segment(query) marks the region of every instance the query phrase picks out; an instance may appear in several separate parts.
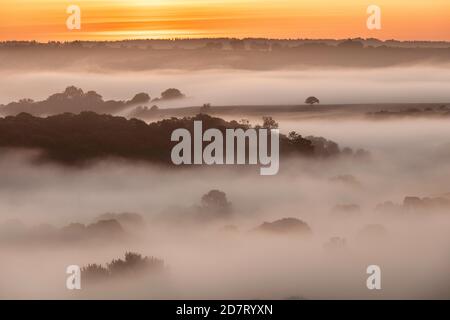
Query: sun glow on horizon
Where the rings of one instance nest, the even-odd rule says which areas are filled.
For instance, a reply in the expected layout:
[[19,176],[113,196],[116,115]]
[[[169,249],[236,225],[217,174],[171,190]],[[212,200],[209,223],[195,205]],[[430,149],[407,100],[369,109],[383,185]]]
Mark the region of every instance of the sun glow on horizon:
[[[61,1],[51,0],[1,0],[0,23],[0,40],[35,40],[39,41],[60,40],[109,40],[155,38],[253,37],[276,38],[350,38],[357,37],[408,40],[450,40],[450,1],[446,0],[427,1],[423,0],[343,0],[339,1],[327,0],[304,1],[300,0],[187,0],[183,1],[177,0],[115,0],[111,1],[95,0]],[[65,22],[68,16],[65,9],[71,4],[80,5],[82,16],[82,30],[67,30]],[[375,3],[382,8],[382,30],[370,30],[366,29],[367,7]]]

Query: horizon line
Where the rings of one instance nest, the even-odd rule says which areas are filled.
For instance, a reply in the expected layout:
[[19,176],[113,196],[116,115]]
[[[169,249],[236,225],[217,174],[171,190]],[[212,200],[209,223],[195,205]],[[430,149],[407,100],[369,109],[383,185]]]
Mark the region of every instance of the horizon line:
[[130,41],[172,41],[217,40],[255,40],[278,41],[339,41],[348,40],[369,41],[390,42],[390,41],[407,43],[412,42],[446,43],[450,43],[450,40],[428,40],[424,39],[402,40],[393,38],[387,39],[381,39],[372,37],[368,38],[358,37],[332,38],[276,38],[254,37],[198,37],[170,37],[166,38],[127,38],[111,40],[101,39],[97,40],[93,39],[88,39],[82,40],[83,39],[64,40],[50,40],[44,41],[31,39],[25,40],[17,40],[13,39],[5,40],[0,40],[0,43],[15,42],[26,42],[43,44],[54,43],[96,42],[103,42],[108,43]]

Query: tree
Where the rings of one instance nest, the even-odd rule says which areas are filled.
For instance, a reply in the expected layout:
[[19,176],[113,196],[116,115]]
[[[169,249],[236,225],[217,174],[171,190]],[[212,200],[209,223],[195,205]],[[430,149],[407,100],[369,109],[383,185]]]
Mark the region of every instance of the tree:
[[305,103],[308,104],[312,105],[316,103],[320,103],[319,99],[313,96],[311,96],[305,99]]
[[278,124],[273,118],[269,116],[265,116],[264,118],[263,116],[263,123],[262,127],[268,129],[277,129],[279,125]]
[[89,264],[86,266],[81,268],[82,278],[86,280],[89,286],[89,282],[110,280],[115,277],[119,277],[129,275],[133,275],[137,276],[162,271],[164,266],[164,261],[154,257],[141,256],[141,254],[132,252],[125,252],[125,259],[113,259],[110,263],[106,263],[106,267],[100,264]]
[[251,126],[250,121],[247,119],[241,119],[240,121],[239,119],[239,124],[245,127],[246,128],[250,128]]
[[303,139],[301,135],[294,131],[292,131],[288,133],[288,138],[291,142],[296,143],[302,140]]
[[258,231],[267,232],[275,234],[307,234],[311,233],[311,229],[307,223],[301,220],[294,218],[288,217],[290,218],[284,218],[271,222],[265,222],[259,226],[256,230]]
[[146,93],[138,93],[127,103],[132,104],[147,103],[149,100],[150,102],[150,96]]
[[85,95],[84,97],[87,103],[95,104],[99,104],[103,103],[103,99],[101,95],[94,91],[88,91]]
[[230,213],[231,209],[231,204],[227,199],[225,192],[223,192],[219,190],[212,190],[207,193],[208,194],[203,195],[201,199],[202,207],[207,210],[210,211],[222,213]]
[[63,94],[65,97],[72,98],[77,97],[81,97],[84,95],[83,90],[74,86],[70,86],[66,88]]
[[180,99],[185,97],[185,95],[181,93],[181,91],[175,88],[170,88],[161,93],[161,100],[167,100],[176,99]]
[[306,139],[310,141],[311,141],[313,148],[314,146],[314,151],[315,155],[324,157],[335,156],[340,154],[340,150],[339,146],[336,142],[322,138],[324,137],[307,136]]
[[83,280],[90,282],[106,280],[110,275],[109,270],[101,265],[97,264],[93,263],[95,264],[89,264],[86,266],[81,268],[81,272]]
[[[82,112],[78,114],[67,113],[45,117],[36,117],[26,113],[21,113],[16,116],[0,118],[0,147],[17,148],[31,148],[41,150],[40,157],[42,161],[55,161],[63,165],[76,166],[88,164],[93,161],[112,157],[116,157],[131,160],[172,165],[171,150],[176,143],[169,143],[174,128],[185,128],[193,135],[194,121],[202,121],[204,129],[217,128],[225,135],[227,129],[246,129],[246,123],[241,124],[236,121],[227,121],[220,118],[210,116],[204,113],[193,117],[179,118],[174,117],[148,123],[140,120],[89,112]],[[280,155],[319,156],[340,154],[340,148],[326,139],[314,137],[301,137],[298,133],[289,135],[279,134]],[[265,128],[277,128],[277,123],[270,117],[266,117],[264,124]],[[146,115],[150,115],[149,110],[142,107],[133,111],[133,117],[142,112]],[[259,125],[253,127],[258,130],[263,128]]]

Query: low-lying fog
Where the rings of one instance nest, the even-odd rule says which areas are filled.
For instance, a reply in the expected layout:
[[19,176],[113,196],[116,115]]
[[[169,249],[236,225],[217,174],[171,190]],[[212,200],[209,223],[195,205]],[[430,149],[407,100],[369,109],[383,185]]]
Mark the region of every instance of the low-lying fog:
[[82,73],[66,72],[8,73],[2,72],[0,79],[0,105],[23,98],[38,100],[46,99],[51,94],[62,91],[69,85],[74,85],[87,91],[94,90],[103,95],[104,99],[125,100],[130,99],[136,92],[148,92],[152,98],[158,97],[163,90],[173,87],[178,88],[190,98],[168,103],[160,103],[159,107],[175,107],[201,105],[205,103],[216,105],[236,105],[301,104],[307,96],[316,95],[323,104],[352,103],[413,102],[449,102],[450,72],[447,66],[417,66],[370,69],[308,69],[301,71],[244,71],[240,70],[180,71],[160,71],[136,73]]
[[[377,205],[389,200],[401,207],[405,196],[440,197],[450,192],[450,127],[446,121],[436,120],[368,121],[308,121],[296,122],[280,120],[280,130],[285,131],[295,130],[304,136],[312,134],[336,141],[342,146],[361,147],[371,152],[370,159],[357,160],[345,158],[318,160],[282,159],[280,173],[276,176],[259,176],[259,170],[236,168],[169,169],[116,161],[99,163],[87,169],[70,169],[48,164],[34,165],[29,162],[34,153],[1,151],[0,160],[0,224],[10,219],[18,219],[30,227],[47,222],[61,228],[72,222],[91,223],[102,213],[132,212],[142,214],[146,225],[126,231],[130,233],[124,238],[100,241],[49,243],[36,241],[0,242],[0,298],[84,298],[276,298],[450,298],[450,211],[429,209],[419,213],[402,210],[391,212],[375,210]],[[76,292],[65,289],[66,279],[65,268],[69,265],[105,264],[115,258],[122,257],[126,250],[163,259],[166,267],[163,274],[137,282],[107,283],[95,290],[84,289]],[[223,190],[232,205],[232,212],[228,218],[205,221],[192,214],[200,203],[202,196],[212,189]],[[260,232],[254,230],[265,221],[269,222],[288,217],[298,218],[310,227],[312,233],[301,236],[294,233]],[[381,291],[366,289],[367,265],[380,265],[382,273]],[[230,92],[239,87],[240,77],[234,85],[223,87],[218,77],[205,90],[204,94]],[[287,84],[288,80],[275,78],[260,81],[261,85],[271,81]],[[133,88],[139,92],[136,77],[124,93]],[[336,86],[344,86],[345,81],[328,80]],[[158,86],[167,87],[168,78],[163,77]],[[154,88],[151,77],[144,88]],[[350,98],[350,88],[347,94],[328,92]],[[190,87],[182,88],[187,92],[199,92]],[[305,88],[297,84],[299,97]],[[380,79],[377,85],[387,88]],[[264,88],[260,99],[268,92]],[[92,86],[98,89],[101,81]],[[317,85],[323,80],[313,79]]]

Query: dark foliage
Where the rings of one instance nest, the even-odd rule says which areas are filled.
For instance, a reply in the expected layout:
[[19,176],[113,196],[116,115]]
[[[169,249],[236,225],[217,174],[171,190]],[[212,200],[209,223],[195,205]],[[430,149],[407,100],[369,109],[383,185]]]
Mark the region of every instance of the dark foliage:
[[167,100],[176,99],[180,99],[185,97],[185,95],[181,93],[181,91],[175,88],[169,88],[161,93],[161,100]]
[[9,242],[39,245],[44,244],[53,243],[51,244],[62,243],[97,242],[123,241],[128,235],[117,220],[113,219],[103,219],[91,224],[71,223],[60,228],[47,224],[41,224],[36,226],[28,227],[17,221],[8,221],[0,225],[0,242]]
[[311,233],[311,230],[307,223],[301,220],[294,218],[285,218],[270,222],[265,222],[256,229],[258,231],[276,234],[298,234],[298,235]]
[[[76,114],[85,111],[92,111],[101,114],[103,113],[112,114],[122,111],[134,105],[145,105],[151,101],[151,97],[146,93],[137,93],[131,100],[125,101],[119,101],[111,100],[105,101],[101,95],[94,91],[85,92],[81,89],[74,86],[69,86],[63,92],[54,94],[50,96],[46,99],[41,101],[34,101],[31,99],[22,99],[16,102],[12,102],[6,105],[0,105],[0,114],[7,115],[16,115],[25,112],[37,116],[45,116],[59,114],[68,112]],[[177,99],[185,97],[178,89],[171,88],[163,91],[161,98],[154,99],[154,101],[161,100],[166,100]],[[142,111],[146,111],[145,107],[140,106],[141,109],[136,109],[135,112]],[[155,108],[147,109],[155,112]]]
[[423,117],[440,118],[444,117],[446,118],[450,116],[450,106],[445,105],[441,105],[438,107],[433,108],[431,107],[426,107],[422,109],[418,108],[408,108],[401,110],[384,110],[373,112],[369,112],[366,114],[369,118],[374,119],[396,118],[411,117]]
[[233,208],[232,203],[228,200],[225,192],[218,190],[211,190],[203,195],[199,204],[196,204],[191,206],[183,207],[179,206],[167,208],[156,220],[160,222],[168,222],[175,226],[180,223],[183,225],[192,223],[198,225],[218,221],[222,221],[230,218],[233,213]]
[[153,102],[164,101],[168,101],[173,100],[182,99],[186,97],[179,89],[173,88],[169,88],[161,93],[161,97],[160,98],[156,98],[152,100]]
[[223,214],[227,214],[231,212],[231,203],[228,201],[225,193],[219,190],[210,190],[207,194],[203,195],[201,199],[202,207],[203,211],[210,211]]
[[99,215],[96,219],[96,221],[109,220],[113,220],[117,221],[123,226],[125,226],[133,228],[140,228],[144,226],[145,224],[144,218],[139,214],[135,213],[131,213],[126,212],[122,213],[106,213]]
[[82,268],[81,271],[82,275],[82,279],[88,283],[96,281],[101,281],[106,280],[110,276],[109,271],[109,270],[101,265],[97,264],[88,264],[88,265]]
[[340,153],[340,149],[337,143],[334,142],[326,139],[322,137],[317,137],[310,136],[306,137],[306,140],[311,141],[313,148],[314,146],[314,153],[317,155],[325,156],[325,157],[338,155]]
[[138,93],[140,94],[136,94],[131,100],[126,103],[130,104],[134,104],[145,103],[149,102],[151,98],[150,97],[147,93]]
[[36,102],[30,99],[23,99],[17,102],[12,102],[0,108],[0,112],[5,115],[16,115],[22,112],[24,112],[38,116],[57,114],[67,112],[78,113],[84,111],[94,111],[100,113],[114,113],[120,111],[129,104],[139,101],[143,101],[148,95],[144,93],[138,94],[131,100],[127,102],[121,101],[104,101],[101,95],[100,95],[94,91],[85,92],[81,89],[71,86],[66,88],[64,92],[51,95],[45,100]]
[[113,219],[107,220],[101,220],[97,222],[90,224],[86,225],[79,223],[73,223],[66,226],[61,229],[59,233],[59,238],[62,240],[72,241],[89,240],[97,239],[112,240],[116,239],[119,240],[125,236],[125,232],[121,225],[118,221]]
[[349,39],[339,43],[337,46],[340,48],[357,49],[362,49],[364,48],[364,44],[360,41],[358,41],[354,39]]
[[246,39],[242,40],[230,39],[206,39],[150,40],[136,40],[93,42],[89,41],[57,42],[44,43],[21,41],[0,42],[0,70],[40,70],[57,67],[62,69],[85,64],[88,58],[91,66],[96,66],[99,70],[132,71],[139,71],[161,69],[174,69],[197,70],[217,68],[255,70],[296,69],[306,66],[373,67],[386,67],[423,62],[448,63],[450,59],[448,42],[379,40],[375,39],[342,39],[338,40],[324,39],[311,40],[305,39]]
[[305,99],[305,103],[308,104],[312,105],[316,103],[320,103],[319,99],[313,96],[309,96],[309,97]]
[[143,256],[140,254],[132,252],[125,252],[125,259],[113,259],[110,263],[106,263],[106,267],[98,264],[89,264],[81,269],[82,279],[87,282],[102,281],[114,278],[126,276],[139,276],[162,271],[164,264],[163,260],[152,257]]
[[[80,165],[96,159],[103,159],[112,157],[153,162],[163,164],[171,164],[170,151],[176,143],[171,141],[171,133],[178,128],[187,128],[193,135],[193,125],[195,120],[201,120],[203,124],[203,129],[216,128],[225,133],[226,128],[247,128],[246,124],[240,124],[234,120],[230,122],[203,114],[187,118],[172,118],[148,124],[138,119],[129,119],[108,115],[100,115],[93,112],[83,112],[77,115],[68,113],[42,118],[25,113],[0,119],[0,147],[29,148],[39,149],[43,151],[42,159],[48,159],[65,164]],[[298,135],[293,139],[280,134],[280,154],[290,154],[306,156],[311,156],[315,153],[314,148],[310,140],[305,139]]]

